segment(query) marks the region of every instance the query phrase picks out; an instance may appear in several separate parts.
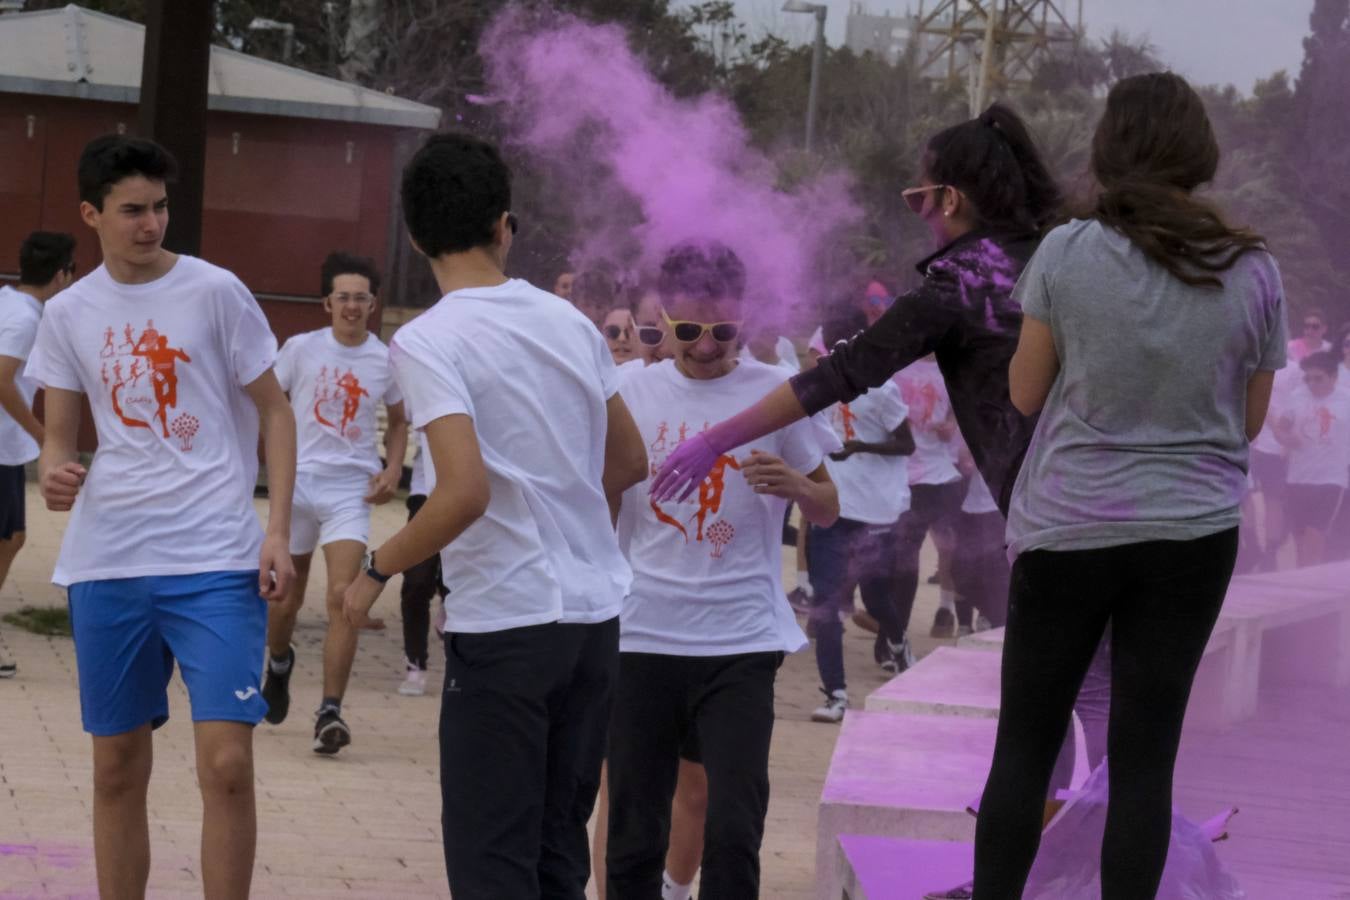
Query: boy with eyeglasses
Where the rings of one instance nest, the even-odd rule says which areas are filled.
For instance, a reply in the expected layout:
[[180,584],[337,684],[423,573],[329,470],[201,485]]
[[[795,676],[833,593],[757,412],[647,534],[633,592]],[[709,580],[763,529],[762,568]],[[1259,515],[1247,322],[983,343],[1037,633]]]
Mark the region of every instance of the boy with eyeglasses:
[[1287,352],[1291,362],[1300,362],[1310,354],[1332,350],[1331,345],[1325,338],[1327,328],[1325,315],[1321,310],[1311,309],[1304,315],[1302,325],[1302,336],[1289,341]]
[[1287,505],[1290,528],[1296,540],[1298,566],[1309,566],[1323,562],[1326,537],[1350,482],[1350,388],[1338,382],[1339,360],[1333,352],[1325,351],[1311,354],[1300,362],[1304,384],[1295,387],[1282,407],[1277,410],[1276,436],[1289,450]]
[[[31,409],[38,384],[19,372],[34,346],[44,304],[73,281],[75,240],[70,234],[36,231],[27,236],[20,249],[20,279],[17,287],[0,286],[0,515],[0,585],[4,584],[12,564],[26,539],[26,465],[38,458],[44,428]],[[0,678],[14,677],[18,668],[14,662],[0,654]]]
[[[279,382],[289,396],[297,423],[299,448],[290,547],[297,577],[286,599],[269,610],[267,675],[262,694],[269,706],[266,722],[280,725],[287,717],[290,699],[289,684],[297,658],[290,642],[304,597],[314,551],[322,548],[327,572],[326,606],[328,621],[323,650],[323,689],[314,725],[313,751],[332,756],[351,742],[350,729],[340,713],[356,652],[359,632],[342,615],[342,594],[359,573],[369,537],[371,506],[388,502],[397,490],[408,438],[402,395],[390,369],[388,347],[366,328],[376,305],[380,277],[372,261],[338,251],[324,261],[321,274],[324,309],[332,317],[330,326],[292,337],[282,347],[275,366]],[[380,460],[377,444],[377,405],[383,401],[387,411],[386,462]]]
[[[824,466],[816,427],[805,420],[721,456],[689,502],[652,503],[645,482],[624,493],[620,517],[631,521],[627,552],[635,577],[621,617],[620,672],[609,739],[610,812],[607,863],[609,899],[661,897],[663,864],[670,833],[671,805],[682,750],[692,738],[707,772],[708,796],[700,896],[712,900],[758,896],[759,856],[768,798],[768,755],[774,720],[773,688],[783,656],[806,645],[781,587],[781,529],[786,502],[796,501],[808,521],[827,526],[838,516],[838,498]],[[621,389],[647,447],[653,471],[682,440],[787,379],[781,369],[737,358],[746,270],[735,253],[721,243],[704,241],[679,244],[663,260],[658,287],[672,359],[631,374]]]

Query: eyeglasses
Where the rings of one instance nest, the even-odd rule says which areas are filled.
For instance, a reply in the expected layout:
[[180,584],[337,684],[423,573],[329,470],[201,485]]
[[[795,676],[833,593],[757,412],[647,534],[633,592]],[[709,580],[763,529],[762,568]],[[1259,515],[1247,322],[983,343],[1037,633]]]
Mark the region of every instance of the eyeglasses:
[[1306,330],[1310,330],[1321,331],[1325,329],[1324,323],[1316,320],[1305,320],[1302,327]]
[[677,341],[684,343],[694,343],[701,339],[704,334],[710,332],[714,340],[720,343],[727,343],[735,341],[741,333],[742,321],[729,321],[708,324],[684,320],[672,320],[663,309],[662,315],[666,323],[671,329]]
[[604,325],[602,330],[608,339],[613,340],[617,340],[622,336],[629,332],[629,328],[615,324]]
[[659,346],[664,337],[664,333],[659,327],[653,326],[638,326],[637,331],[638,341],[644,345],[652,347]]
[[362,304],[370,302],[374,300],[374,295],[365,292],[351,293],[338,293],[330,294],[329,299],[338,304],[344,304],[350,301],[354,301]]
[[910,188],[902,191],[901,196],[913,214],[922,214],[925,202],[926,192],[946,190],[947,185],[932,185]]

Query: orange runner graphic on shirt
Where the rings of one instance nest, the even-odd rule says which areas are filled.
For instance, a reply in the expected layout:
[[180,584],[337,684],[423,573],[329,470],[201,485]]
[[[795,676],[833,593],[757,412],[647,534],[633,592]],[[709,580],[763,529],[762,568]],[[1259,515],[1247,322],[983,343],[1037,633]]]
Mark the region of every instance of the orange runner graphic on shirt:
[[857,418],[847,403],[839,403],[839,412],[844,442],[855,440],[856,432],[853,425]]
[[[114,330],[106,327],[100,357],[105,360],[101,365],[100,378],[109,390],[113,413],[128,427],[154,430],[156,421],[162,438],[177,437],[182,451],[192,450],[192,440],[199,428],[199,419],[188,413],[182,413],[171,422],[168,414],[178,407],[179,363],[190,364],[193,360],[183,348],[171,346],[168,336],[158,331],[150,319],[138,338],[129,322],[124,326],[122,343],[114,347]],[[148,382],[150,393],[145,392],[142,381]]]
[[[741,466],[733,456],[726,453],[717,459],[708,475],[698,487],[698,509],[685,521],[696,524],[694,539],[696,543],[710,543],[713,548],[711,554],[713,558],[720,559],[726,546],[734,539],[735,527],[724,519],[708,524],[708,520],[720,512],[725,490],[726,469],[740,470]],[[657,427],[656,438],[648,445],[653,452],[650,465],[652,477],[658,471],[668,445],[669,425],[662,421]],[[679,532],[687,544],[691,538],[685,523],[669,513],[653,500],[648,501],[657,521]],[[679,440],[684,440],[688,432],[687,423],[681,422],[678,429]],[[703,430],[709,428],[705,422]]]
[[[313,409],[315,418],[320,424],[354,441],[361,437],[361,428],[352,424],[360,411],[362,397],[370,397],[369,393],[361,384],[358,378],[350,368],[343,374],[335,367],[330,374],[328,367],[322,367],[316,384]],[[335,425],[333,418],[339,420]]]

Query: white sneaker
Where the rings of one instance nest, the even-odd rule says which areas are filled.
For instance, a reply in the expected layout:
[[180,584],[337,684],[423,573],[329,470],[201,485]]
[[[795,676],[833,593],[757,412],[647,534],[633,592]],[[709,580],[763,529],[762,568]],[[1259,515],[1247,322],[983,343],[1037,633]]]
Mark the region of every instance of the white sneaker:
[[405,696],[423,696],[426,692],[427,672],[416,667],[410,663],[407,664],[405,679],[398,688],[398,694]]
[[821,692],[826,694],[826,703],[812,712],[811,720],[816,722],[835,723],[841,722],[848,706],[848,695],[843,689],[827,693],[822,687]]

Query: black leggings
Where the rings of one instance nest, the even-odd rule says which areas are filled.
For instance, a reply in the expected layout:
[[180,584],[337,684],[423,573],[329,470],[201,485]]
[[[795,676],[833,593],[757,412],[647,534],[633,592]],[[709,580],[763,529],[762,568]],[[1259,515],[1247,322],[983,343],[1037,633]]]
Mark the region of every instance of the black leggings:
[[1002,667],[1001,708],[992,767],[980,807],[976,838],[974,897],[978,900],[1015,900],[1022,895],[1040,840],[1046,789],[1079,687],[1109,621],[1111,628],[1111,701],[1108,742],[1110,796],[1101,859],[1102,900],[1143,900],[1154,897],[1165,865],[1170,836],[1173,771],[1191,685],[1227,590],[1237,552],[1237,528],[1191,541],[1152,541],[1096,550],[1024,552],[1014,563]]
[[[447,593],[442,583],[439,553],[404,571],[401,591],[401,604],[405,657],[411,664],[424,671],[428,668],[428,638],[431,620],[430,607],[432,598],[438,596],[443,600]],[[407,500],[410,521],[426,502],[426,495],[410,495]]]

